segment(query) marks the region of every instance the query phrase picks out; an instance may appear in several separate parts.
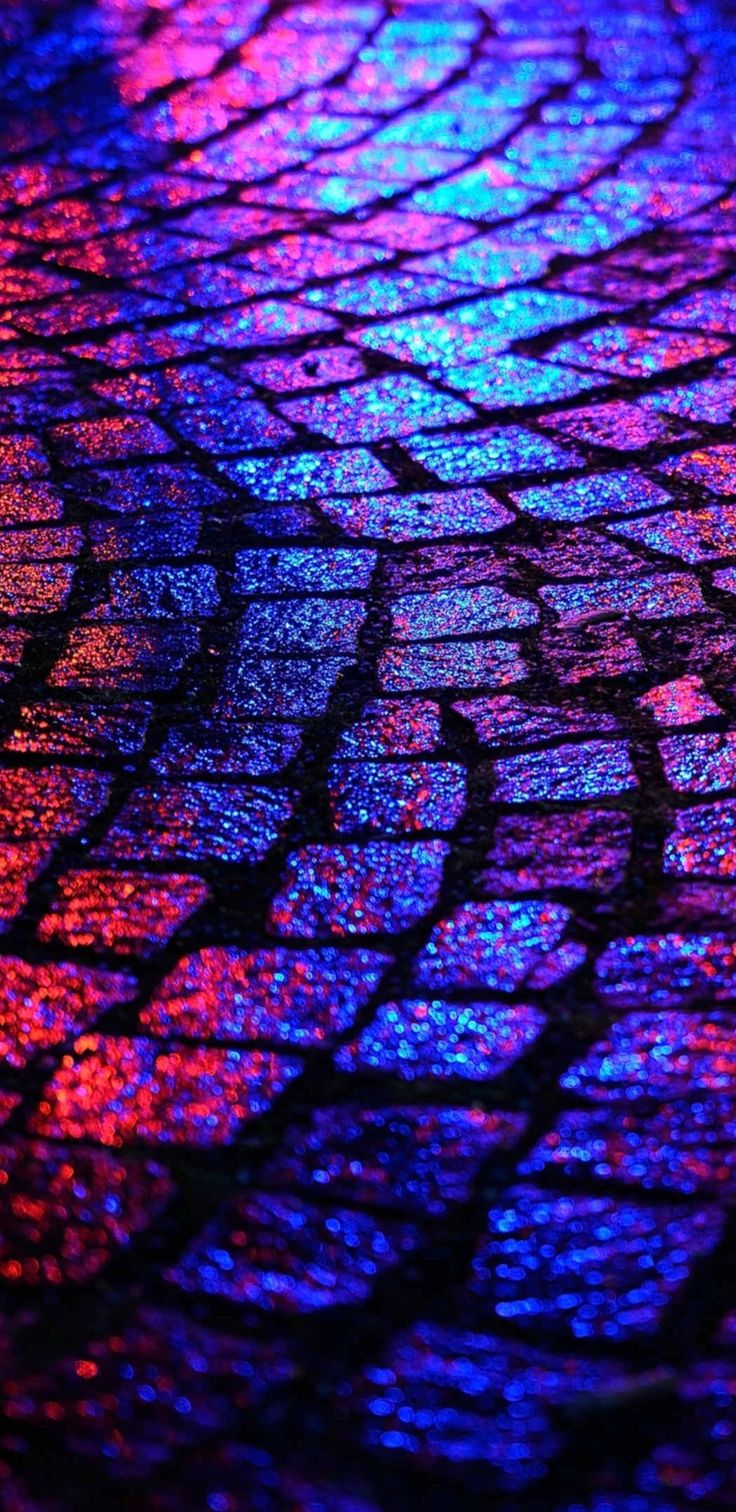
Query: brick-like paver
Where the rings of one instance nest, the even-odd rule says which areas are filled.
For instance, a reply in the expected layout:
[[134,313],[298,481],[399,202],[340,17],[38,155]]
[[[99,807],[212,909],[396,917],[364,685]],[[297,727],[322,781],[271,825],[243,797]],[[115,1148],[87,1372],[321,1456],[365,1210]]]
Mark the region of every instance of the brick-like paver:
[[683,1512],[736,1506],[736,258],[736,17],[725,0],[163,0],[15,1],[0,16],[0,1505],[9,1512],[486,1512]]

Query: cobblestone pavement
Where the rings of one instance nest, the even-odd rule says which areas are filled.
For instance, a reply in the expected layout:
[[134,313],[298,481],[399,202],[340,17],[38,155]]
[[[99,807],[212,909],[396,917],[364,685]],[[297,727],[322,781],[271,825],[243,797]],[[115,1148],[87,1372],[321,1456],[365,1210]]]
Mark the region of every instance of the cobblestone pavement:
[[0,1206],[0,1504],[5,1512],[445,1512],[674,1512],[736,1506],[736,891],[736,15],[708,0],[396,0],[105,0],[82,5],[16,0],[0,12],[0,928]]

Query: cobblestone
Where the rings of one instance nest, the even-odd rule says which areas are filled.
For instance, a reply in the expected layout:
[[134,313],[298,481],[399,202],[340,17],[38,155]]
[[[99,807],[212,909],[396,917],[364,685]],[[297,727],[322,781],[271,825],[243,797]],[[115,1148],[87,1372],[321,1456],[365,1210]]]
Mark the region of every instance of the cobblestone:
[[236,0],[18,0],[0,13],[0,1504],[12,1512],[447,1512],[687,1512],[736,1502],[736,891],[736,149],[736,25],[726,0]]

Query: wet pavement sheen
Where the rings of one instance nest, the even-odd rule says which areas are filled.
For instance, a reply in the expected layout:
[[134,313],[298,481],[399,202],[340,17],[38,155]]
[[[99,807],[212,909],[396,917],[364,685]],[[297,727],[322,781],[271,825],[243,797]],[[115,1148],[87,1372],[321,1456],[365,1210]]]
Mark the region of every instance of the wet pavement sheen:
[[85,4],[15,2],[0,17],[0,1505],[9,1512],[448,1512],[679,1512],[736,1505],[736,243],[736,11],[708,0],[490,0],[293,0],[106,0]]

